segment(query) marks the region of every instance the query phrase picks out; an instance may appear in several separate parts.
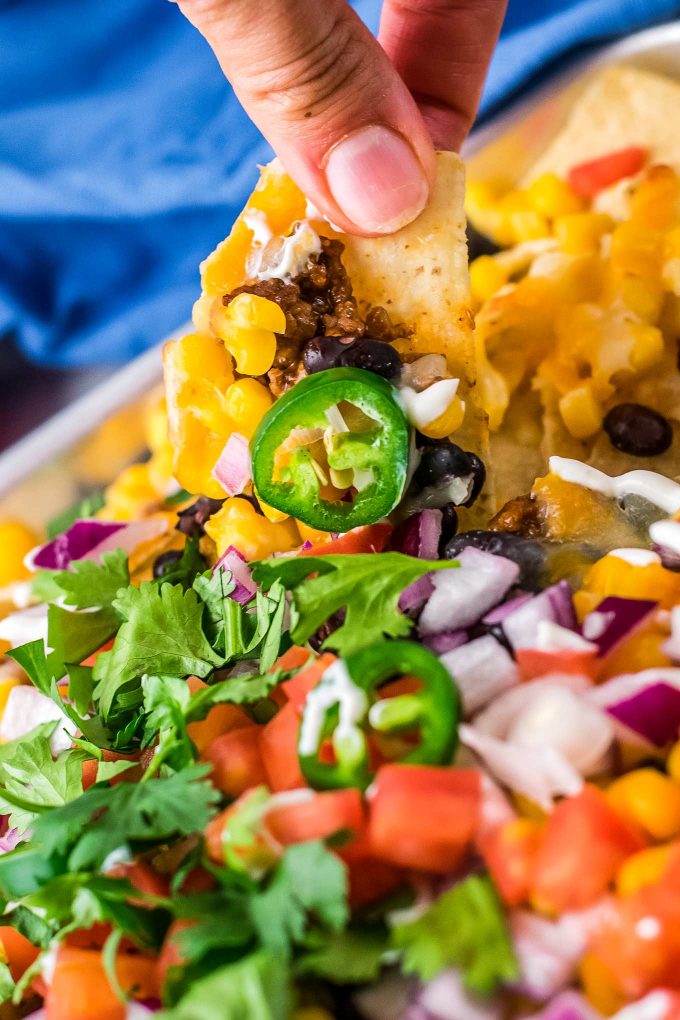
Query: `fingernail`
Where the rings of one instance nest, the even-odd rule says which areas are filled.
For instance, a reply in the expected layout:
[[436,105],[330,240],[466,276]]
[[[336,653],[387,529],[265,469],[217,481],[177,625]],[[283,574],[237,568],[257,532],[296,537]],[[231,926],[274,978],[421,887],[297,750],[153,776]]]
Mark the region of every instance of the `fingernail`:
[[383,126],[374,125],[360,129],[338,142],[329,153],[325,169],[327,183],[334,199],[348,218],[360,228],[380,234],[393,232],[411,222],[423,209],[427,201],[429,187],[423,168],[409,144],[395,132]]

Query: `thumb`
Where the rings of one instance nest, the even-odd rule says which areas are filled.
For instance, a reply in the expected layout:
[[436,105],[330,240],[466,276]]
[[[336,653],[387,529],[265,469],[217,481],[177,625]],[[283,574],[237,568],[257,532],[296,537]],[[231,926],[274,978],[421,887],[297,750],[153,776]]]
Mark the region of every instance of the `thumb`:
[[344,0],[196,0],[179,0],[179,7],[208,40],[244,108],[274,148],[288,172],[321,212],[345,231],[369,235],[391,233],[415,218],[426,203],[435,165],[432,142],[414,101],[376,40]]

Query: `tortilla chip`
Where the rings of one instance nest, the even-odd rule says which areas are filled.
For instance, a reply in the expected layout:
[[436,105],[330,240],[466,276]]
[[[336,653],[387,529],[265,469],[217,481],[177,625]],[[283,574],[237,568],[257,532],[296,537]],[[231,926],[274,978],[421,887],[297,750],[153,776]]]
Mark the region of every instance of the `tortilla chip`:
[[643,146],[648,150],[648,162],[667,164],[680,172],[680,136],[672,128],[680,108],[680,83],[670,78],[627,66],[606,68],[594,78],[574,106],[566,125],[531,168],[526,179],[530,181],[546,172],[553,172],[562,177],[575,165],[632,145]]

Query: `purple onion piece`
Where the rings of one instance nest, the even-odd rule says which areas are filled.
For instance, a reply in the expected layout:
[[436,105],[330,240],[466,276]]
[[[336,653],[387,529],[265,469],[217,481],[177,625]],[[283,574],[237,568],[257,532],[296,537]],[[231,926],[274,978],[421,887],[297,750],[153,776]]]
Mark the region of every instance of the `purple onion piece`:
[[512,613],[525,603],[532,599],[533,595],[529,593],[524,593],[496,607],[483,617],[482,623],[489,626],[501,623]]
[[110,536],[126,527],[125,523],[94,520],[78,520],[65,532],[50,542],[29,554],[27,561],[32,568],[53,569],[58,570],[67,569],[72,561],[80,559]]
[[680,572],[680,553],[666,546],[654,543],[652,547],[653,551],[659,555],[663,567],[674,572]]
[[523,603],[513,612],[506,616],[502,625],[506,637],[514,649],[535,647],[539,622],[548,621],[570,629],[576,629],[576,620],[573,605],[571,589],[566,581],[562,581]]
[[434,586],[430,574],[425,574],[406,588],[402,593],[399,599],[398,607],[403,612],[408,612],[419,609],[428,599],[434,590]]
[[252,573],[243,554],[231,545],[215,565],[214,571],[221,568],[230,572],[234,583],[236,587],[229,597],[241,604],[249,602],[258,588],[252,578]]
[[677,739],[680,728],[680,689],[663,682],[658,682],[617,703],[606,706],[606,711],[624,725],[658,747],[663,747]]
[[427,635],[424,637],[422,643],[438,656],[454,650],[463,645],[467,642],[468,638],[467,632],[463,630],[456,631],[445,631],[439,634]]
[[424,509],[407,518],[395,531],[392,536],[391,547],[396,551],[415,557],[431,560],[439,559],[438,550],[442,526],[442,511],[438,509]]
[[657,608],[657,603],[650,600],[642,600],[609,596],[599,603],[596,609],[585,617],[580,629],[582,636],[598,645],[598,656],[603,657],[607,655],[623,640],[629,637],[638,627],[642,625]]

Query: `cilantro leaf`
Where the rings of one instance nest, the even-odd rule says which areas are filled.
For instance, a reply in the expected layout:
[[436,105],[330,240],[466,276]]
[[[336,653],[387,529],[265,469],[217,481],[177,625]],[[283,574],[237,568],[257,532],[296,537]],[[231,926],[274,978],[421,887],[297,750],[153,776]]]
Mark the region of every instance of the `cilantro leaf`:
[[314,841],[294,845],[288,848],[266,889],[253,898],[251,912],[261,943],[273,954],[284,957],[290,953],[293,944],[302,942],[308,926],[308,915],[313,914],[316,919],[333,930],[340,930],[348,919],[346,871],[341,861],[320,842]]
[[46,695],[51,696],[52,683],[56,679],[47,656],[43,639],[37,639],[6,651],[6,655],[18,663],[26,673],[36,688]]
[[37,815],[47,809],[62,806],[82,794],[82,762],[91,756],[81,750],[66,750],[53,760],[50,744],[50,738],[58,723],[46,723],[17,740],[0,745],[0,809],[10,814],[10,825],[22,832],[31,825]]
[[48,607],[48,645],[52,650],[49,656],[56,677],[63,675],[63,664],[80,662],[103,645],[117,629],[119,622],[117,615],[110,606],[94,611],[72,611],[51,603]]
[[491,995],[499,983],[517,980],[518,967],[499,900],[489,877],[473,875],[447,891],[417,920],[397,925],[392,932],[392,945],[403,952],[402,968],[405,972],[417,974],[423,981],[428,981],[448,967],[457,967],[461,970],[465,986],[472,992],[482,995]]
[[[94,696],[104,720],[111,715],[124,694],[140,687],[131,683],[146,674],[205,677],[223,662],[210,644],[202,629],[203,605],[193,590],[167,584],[158,585],[146,581],[138,588],[131,586],[120,593],[113,605],[124,619],[111,651],[100,654],[94,669],[95,686]],[[134,697],[124,707],[134,707]]]
[[205,558],[200,552],[198,538],[188,538],[181,555],[177,561],[170,564],[165,568],[157,583],[181,584],[185,588],[191,588],[196,577],[206,570],[207,563]]
[[356,984],[374,981],[378,978],[388,949],[387,932],[382,924],[369,925],[336,932],[318,934],[307,940],[308,949],[295,963],[295,974],[302,976],[314,976],[329,980],[336,984]]
[[243,1018],[250,1020],[289,1020],[291,1012],[290,990],[287,969],[283,961],[266,952],[262,951],[247,956],[236,962],[220,968],[192,985],[187,993],[175,1007],[157,1014],[157,1020],[222,1020],[226,1017]]
[[11,999],[15,988],[15,984],[10,971],[9,965],[3,961],[0,961],[0,1003],[4,1003]]
[[80,609],[111,606],[119,590],[129,585],[129,573],[127,555],[122,549],[102,553],[100,564],[90,560],[77,560],[72,563],[70,569],[54,572],[51,577],[65,595],[64,604]]
[[137,841],[144,842],[164,840],[201,831],[210,819],[220,795],[205,778],[209,766],[190,766],[170,776],[139,783],[122,783],[112,788],[92,788],[81,796],[60,808],[41,815],[34,823],[32,844],[40,849],[44,856],[63,855],[66,859],[66,866],[73,871],[99,867],[108,854],[125,843]]
[[268,590],[277,580],[293,594],[293,624],[291,635],[294,643],[303,644],[336,612],[346,609],[344,623],[325,640],[323,647],[333,649],[344,656],[387,636],[398,637],[407,635],[412,627],[410,619],[398,610],[399,597],[408,586],[425,574],[435,570],[450,569],[458,564],[452,561],[428,561],[394,552],[374,554],[339,555],[269,560],[256,563],[253,573],[254,579]]

